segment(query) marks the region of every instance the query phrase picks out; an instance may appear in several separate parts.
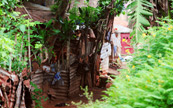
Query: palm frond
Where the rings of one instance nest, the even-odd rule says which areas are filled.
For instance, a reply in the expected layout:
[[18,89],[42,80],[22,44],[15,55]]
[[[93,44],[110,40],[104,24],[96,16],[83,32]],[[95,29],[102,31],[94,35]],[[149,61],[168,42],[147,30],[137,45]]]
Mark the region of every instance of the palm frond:
[[144,27],[150,26],[150,24],[148,20],[147,21],[146,16],[152,16],[152,13],[151,13],[149,8],[153,8],[152,4],[146,0],[135,0],[131,2],[127,7],[127,8],[129,11],[128,15],[130,16],[129,20],[130,22],[135,24],[134,28],[133,26],[133,31],[131,35],[135,35],[134,36],[132,36],[136,38],[136,42],[139,42],[139,39],[142,37],[140,37],[142,32],[144,29]]

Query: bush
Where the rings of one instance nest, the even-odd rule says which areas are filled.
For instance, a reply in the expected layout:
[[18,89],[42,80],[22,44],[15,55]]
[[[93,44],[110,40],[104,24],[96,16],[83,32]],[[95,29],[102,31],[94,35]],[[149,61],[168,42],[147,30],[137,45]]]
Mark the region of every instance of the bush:
[[136,54],[134,54],[134,59],[130,64],[128,69],[121,70],[121,75],[117,77],[114,81],[113,85],[106,91],[105,91],[108,95],[109,96],[104,96],[104,101],[96,101],[95,103],[77,106],[80,108],[173,108],[173,54],[172,56],[173,48],[173,27],[172,20],[163,19],[165,20],[163,22],[159,22],[161,26],[159,27],[155,27],[151,28],[144,34],[143,35],[145,40],[142,44],[143,46],[138,50]]
[[[155,62],[160,62],[163,56],[164,57],[166,56],[164,55],[168,52],[172,53],[173,51],[173,20],[169,19],[169,20],[165,18],[163,21],[158,21],[158,23],[162,26],[157,27],[153,27],[148,30],[144,33],[143,34],[143,40],[142,45],[140,49],[137,49],[136,53],[134,54],[134,58],[133,62],[130,63],[130,67],[134,67],[135,65],[135,71],[138,71],[144,68],[145,65],[140,65],[143,64],[148,64],[152,66],[154,66]],[[168,23],[165,23],[166,22]]]

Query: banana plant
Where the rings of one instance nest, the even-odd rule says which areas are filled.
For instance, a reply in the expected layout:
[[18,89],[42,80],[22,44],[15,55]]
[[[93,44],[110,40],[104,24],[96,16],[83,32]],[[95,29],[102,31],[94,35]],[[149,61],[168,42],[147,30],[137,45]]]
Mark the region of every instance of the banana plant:
[[141,36],[142,32],[146,29],[144,28],[150,26],[150,24],[148,20],[147,21],[147,17],[152,16],[152,12],[150,12],[150,9],[154,7],[153,6],[152,3],[151,3],[146,0],[134,0],[127,6],[127,10],[129,10],[128,16],[130,16],[129,19],[129,23],[130,21],[133,25],[133,32],[131,33],[131,37],[132,35],[135,39],[136,37],[136,42],[137,44],[140,40],[142,35]]

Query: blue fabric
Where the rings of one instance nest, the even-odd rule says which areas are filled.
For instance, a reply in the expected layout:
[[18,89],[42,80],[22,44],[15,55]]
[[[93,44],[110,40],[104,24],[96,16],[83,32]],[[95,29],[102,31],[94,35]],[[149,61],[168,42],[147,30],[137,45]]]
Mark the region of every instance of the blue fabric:
[[109,41],[110,40],[111,32],[108,32],[106,39]]
[[114,46],[114,55],[117,51],[117,46]]
[[58,81],[59,86],[60,85],[64,85],[64,81],[62,79],[60,75],[60,72],[57,72],[54,77],[54,78],[52,82],[52,86],[53,85]]
[[54,78],[58,80],[60,80],[61,79],[60,72],[57,72]]
[[52,64],[50,65],[51,69],[52,72],[56,72],[55,65],[56,64]]

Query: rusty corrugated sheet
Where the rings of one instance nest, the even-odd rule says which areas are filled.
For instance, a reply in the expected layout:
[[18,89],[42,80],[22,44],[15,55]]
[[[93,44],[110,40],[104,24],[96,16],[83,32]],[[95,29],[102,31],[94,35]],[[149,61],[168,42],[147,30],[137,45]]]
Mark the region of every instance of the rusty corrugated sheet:
[[[19,80],[18,74],[17,76],[15,73],[11,73],[1,68],[0,69],[0,101],[1,99],[0,103],[0,107],[7,108],[15,108],[13,107],[17,106],[21,108],[25,108],[26,107],[25,102],[25,92],[24,88],[29,86],[28,83],[24,83],[23,82],[23,77],[27,76],[26,75],[25,71],[26,72],[27,72],[25,68],[22,72],[22,75]],[[18,86],[22,86],[23,89],[19,90],[16,89],[19,88],[17,89],[21,88]],[[19,85],[19,81],[20,79],[20,83]],[[28,81],[26,80],[24,80],[26,82]],[[17,92],[17,97],[16,95]],[[15,103],[16,102],[18,103]]]
[[[30,11],[28,11],[31,16],[32,16],[32,21],[36,21],[45,22],[48,20],[42,18],[39,16],[34,14]],[[18,8],[20,7],[16,8],[16,10],[15,11],[22,13],[19,15],[23,15],[27,14],[27,13],[24,8]],[[31,19],[29,16],[25,16],[26,19]]]

